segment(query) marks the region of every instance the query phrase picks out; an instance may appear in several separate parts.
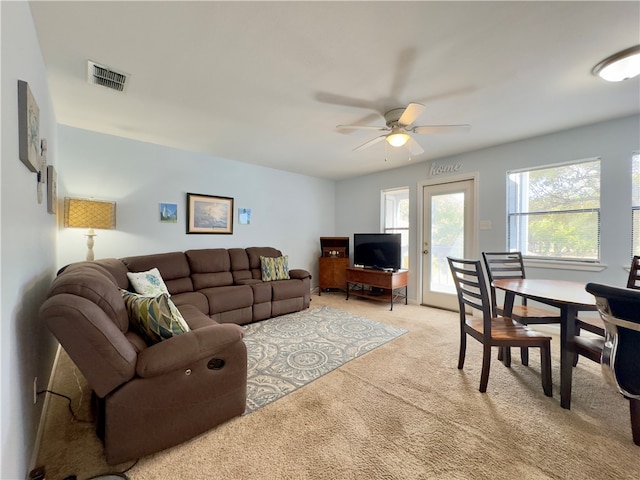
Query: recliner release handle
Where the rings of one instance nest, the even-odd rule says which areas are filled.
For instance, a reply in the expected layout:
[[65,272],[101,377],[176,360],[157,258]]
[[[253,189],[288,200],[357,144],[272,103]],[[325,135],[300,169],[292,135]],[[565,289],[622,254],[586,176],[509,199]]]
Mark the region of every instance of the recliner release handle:
[[215,358],[208,361],[207,368],[210,369],[215,370],[219,370],[224,366],[225,362],[224,360]]

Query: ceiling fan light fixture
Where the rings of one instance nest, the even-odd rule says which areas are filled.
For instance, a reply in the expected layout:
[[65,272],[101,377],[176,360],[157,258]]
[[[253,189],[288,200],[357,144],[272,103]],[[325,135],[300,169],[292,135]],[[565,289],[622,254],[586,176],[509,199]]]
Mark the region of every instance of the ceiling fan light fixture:
[[599,76],[605,80],[613,82],[617,82],[632,78],[636,76],[640,75],[640,44],[614,54],[597,64],[592,70],[593,74]]
[[393,147],[399,147],[403,146],[407,143],[410,138],[408,134],[404,133],[391,133],[386,137],[386,141]]

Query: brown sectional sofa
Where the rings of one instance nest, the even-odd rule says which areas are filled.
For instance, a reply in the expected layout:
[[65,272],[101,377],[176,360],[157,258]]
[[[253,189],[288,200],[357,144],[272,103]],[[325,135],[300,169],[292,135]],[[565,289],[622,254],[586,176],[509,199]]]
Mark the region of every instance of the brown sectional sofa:
[[[178,444],[244,412],[246,404],[246,384],[247,364],[242,325],[308,308],[310,301],[310,274],[304,270],[289,270],[290,279],[265,282],[261,279],[260,256],[279,257],[283,253],[272,247],[205,249],[75,263],[63,268],[53,282],[46,300],[40,310],[40,315],[87,380],[97,399],[98,434],[103,439],[106,458],[110,464],[122,463]],[[189,332],[149,345],[130,323],[120,288],[133,291],[126,273],[147,271],[153,268],[158,269],[174,303],[190,328]]]

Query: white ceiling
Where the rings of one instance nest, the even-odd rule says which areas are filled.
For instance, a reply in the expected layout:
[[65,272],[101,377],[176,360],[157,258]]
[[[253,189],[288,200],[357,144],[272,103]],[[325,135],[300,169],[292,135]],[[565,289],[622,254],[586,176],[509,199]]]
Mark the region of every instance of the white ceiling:
[[[415,102],[423,103],[427,108],[416,124],[472,124],[469,134],[415,136],[426,152],[412,159],[415,163],[640,112],[640,79],[610,84],[590,74],[592,67],[610,54],[640,43],[640,2],[136,2],[30,2],[47,70],[57,121],[62,124],[309,175],[338,179],[406,165],[410,155],[405,148],[395,149],[382,142],[356,153],[351,150],[379,134],[373,131],[338,132],[335,125],[359,123],[384,126],[383,112]],[[131,74],[125,94],[86,83],[87,59]]]

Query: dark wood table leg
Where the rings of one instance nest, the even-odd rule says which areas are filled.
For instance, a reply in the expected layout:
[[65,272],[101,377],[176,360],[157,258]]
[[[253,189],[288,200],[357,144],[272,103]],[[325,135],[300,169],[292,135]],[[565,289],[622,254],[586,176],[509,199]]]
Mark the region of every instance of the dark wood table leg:
[[[503,317],[508,317],[510,319],[515,299],[515,292],[506,291],[505,294],[503,308]],[[505,366],[510,367],[511,361],[511,355],[509,347],[500,347],[498,358]]]
[[575,328],[575,321],[577,310],[574,306],[565,305],[561,307],[561,324],[560,347],[561,351],[560,368],[561,377],[560,381],[561,387],[561,408],[570,409],[571,405],[572,375],[575,352],[574,344]]

